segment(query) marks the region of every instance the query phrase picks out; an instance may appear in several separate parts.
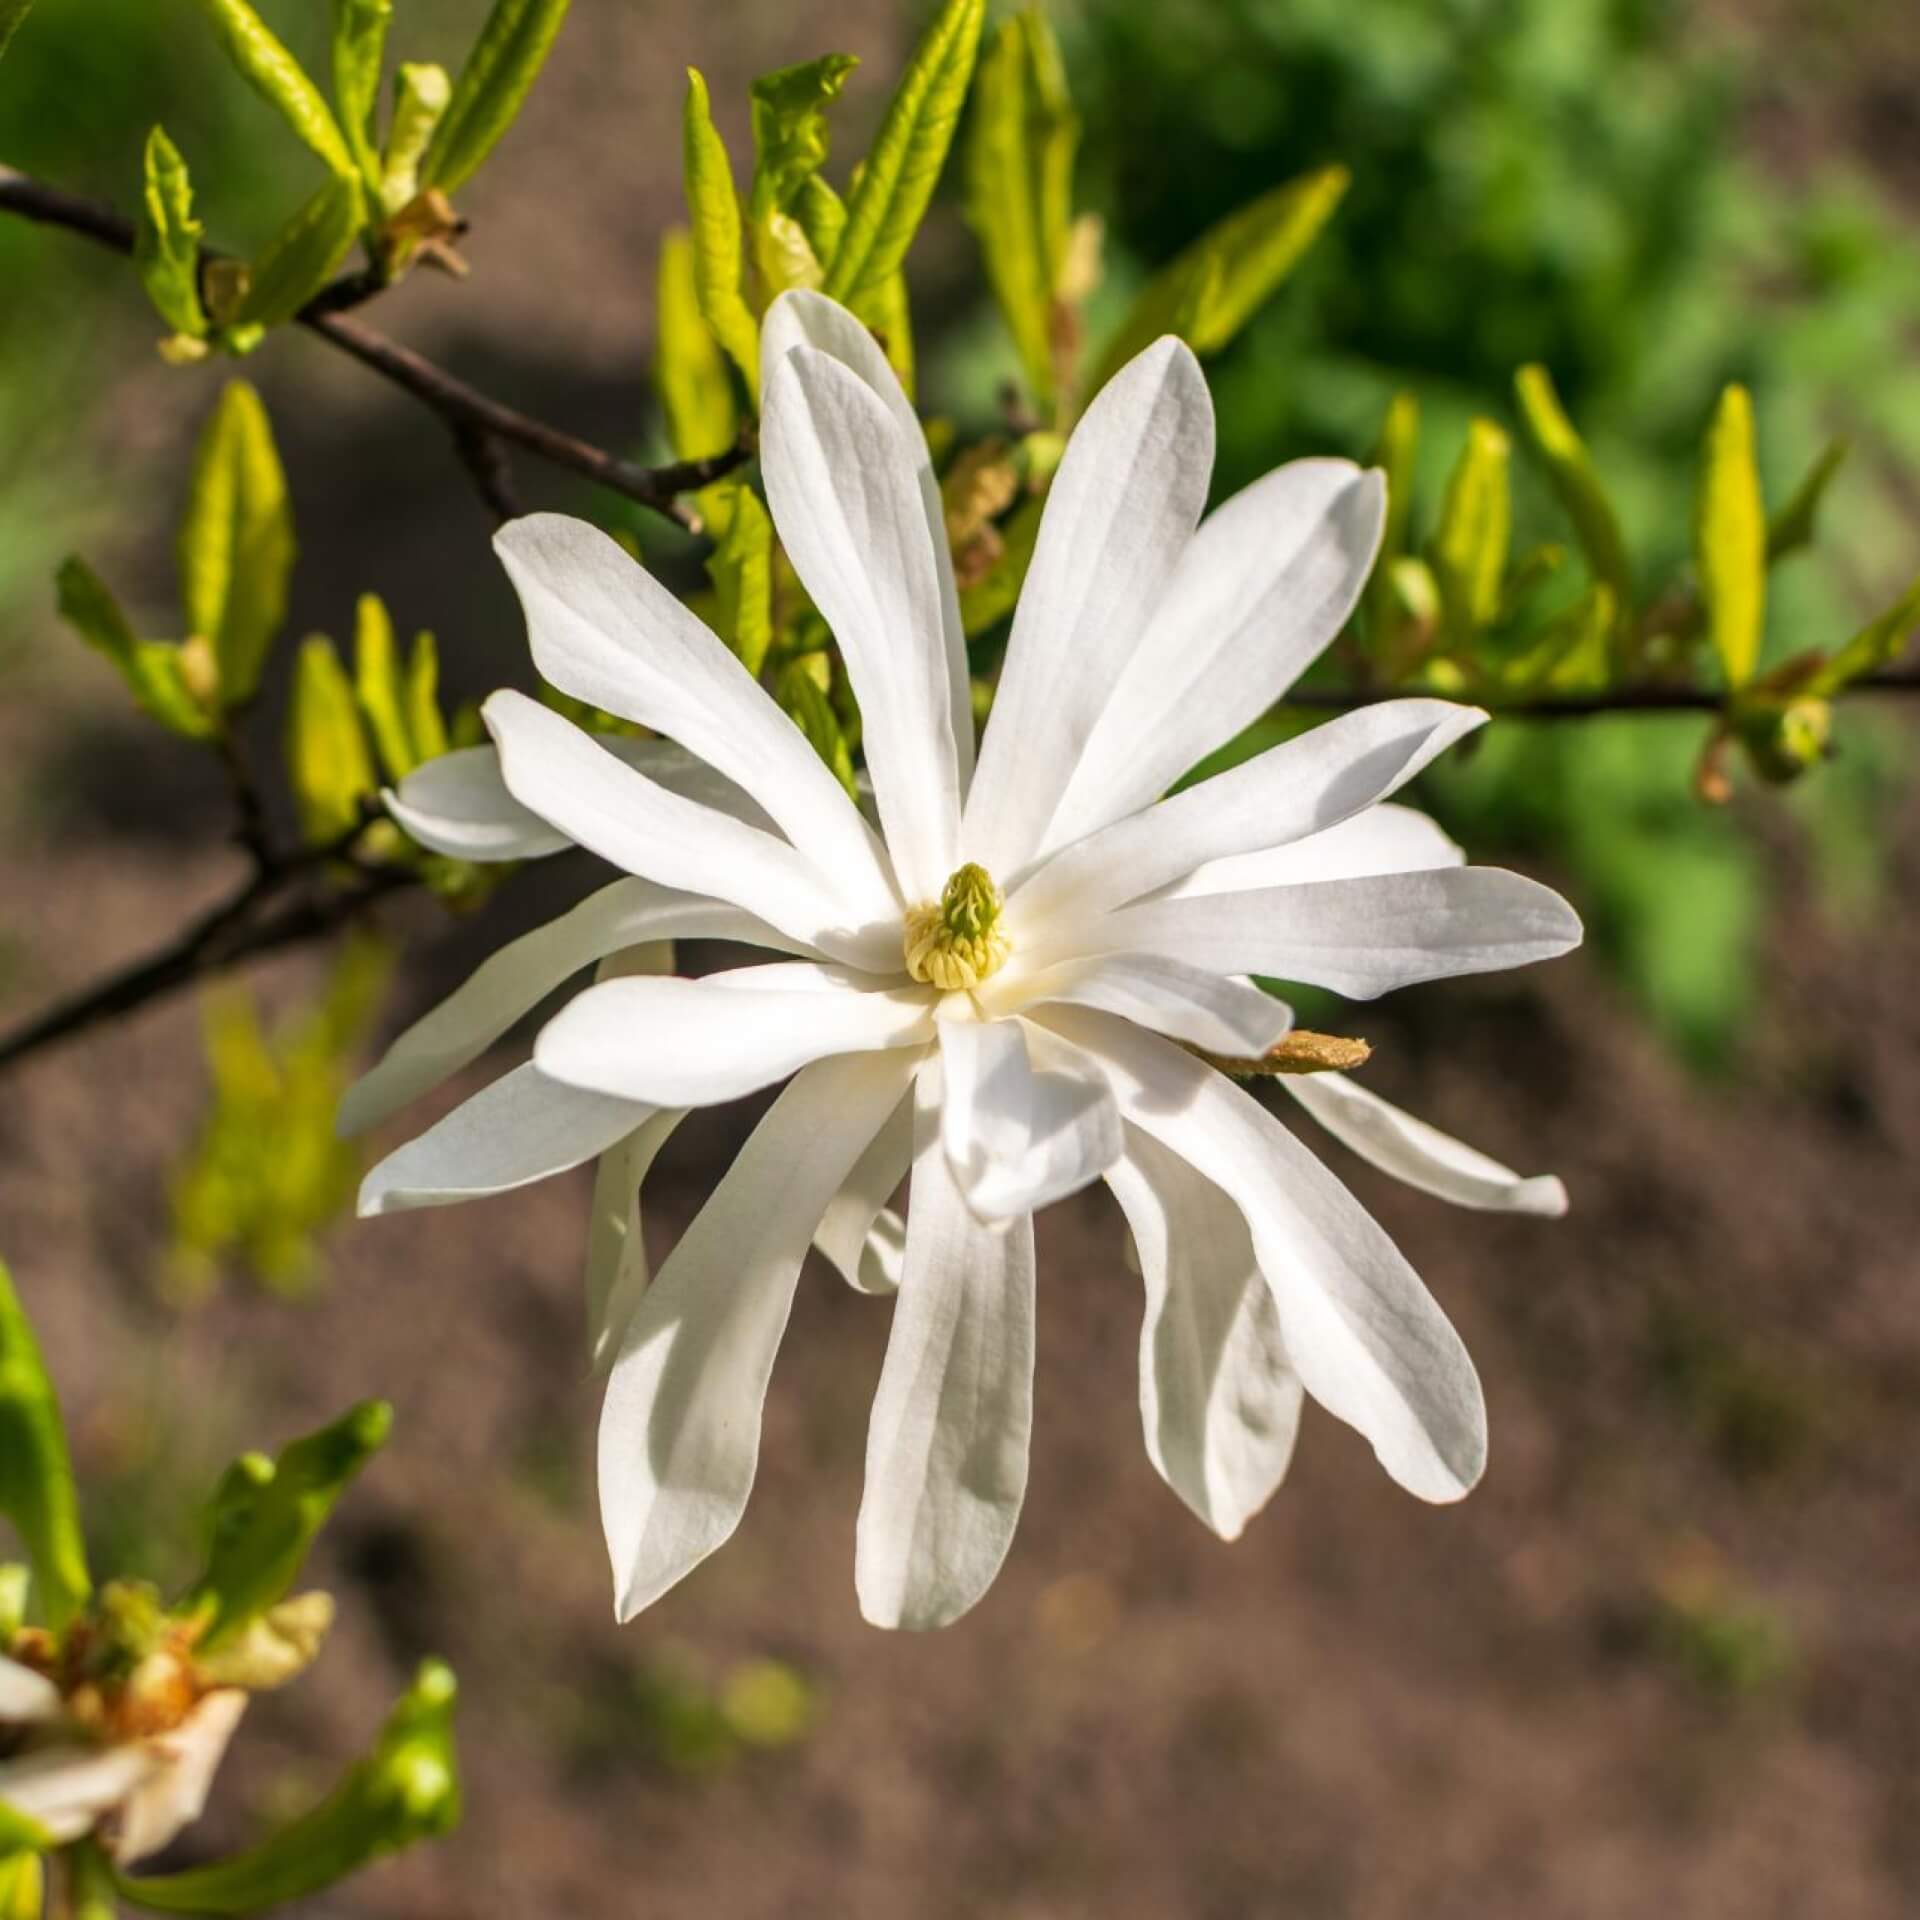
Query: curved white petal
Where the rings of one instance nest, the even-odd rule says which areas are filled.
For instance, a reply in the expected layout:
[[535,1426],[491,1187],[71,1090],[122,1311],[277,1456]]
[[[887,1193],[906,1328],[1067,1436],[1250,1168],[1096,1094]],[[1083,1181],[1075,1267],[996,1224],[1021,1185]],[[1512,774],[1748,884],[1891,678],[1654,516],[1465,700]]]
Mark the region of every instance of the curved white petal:
[[856,920],[882,917],[900,904],[883,847],[814,749],[723,643],[608,536],[583,521],[540,513],[514,522],[496,534],[495,545],[525,608],[533,657],[542,676],[564,692],[665,735],[754,796],[794,845],[804,849],[843,892],[846,911]]
[[1144,638],[1122,670],[1047,830],[1045,846],[1060,847],[1146,805],[1267,709],[1339,632],[1366,582],[1380,541],[1385,499],[1383,476],[1335,459],[1293,461],[1255,482],[1210,514],[1190,543]]
[[940,587],[916,469],[925,443],[917,431],[910,443],[878,395],[844,364],[803,345],[772,366],[763,394],[761,466],[773,519],[795,570],[835,634],[860,708],[865,757],[896,878],[908,901],[935,899],[957,863],[960,796]]
[[808,1245],[826,1205],[899,1101],[923,1056],[917,1051],[837,1058],[808,1067],[776,1100],[645,1293],[627,1324],[611,1373],[599,1431],[599,1489],[620,1620],[632,1618],[725,1541],[737,1526],[755,1475],[765,1391]]
[[1280,1085],[1333,1136],[1369,1163],[1421,1190],[1466,1208],[1554,1217],[1563,1216],[1569,1208],[1564,1184],[1554,1175],[1525,1177],[1392,1105],[1340,1073],[1280,1077]]
[[798,943],[737,907],[628,877],[603,888],[558,918],[495,951],[458,990],[399,1035],[378,1064],[349,1089],[339,1109],[338,1128],[345,1135],[371,1127],[478,1057],[536,1005],[578,971],[608,955],[643,943],[678,938],[723,939],[792,950]]
[[62,1697],[54,1683],[32,1668],[0,1654],[0,1723],[13,1726],[45,1720],[58,1715]]
[[1337,717],[1240,765],[1105,827],[1054,855],[1009,898],[1009,927],[1046,922],[1068,915],[1103,912],[1180,882],[1204,864],[1305,840],[1365,811],[1407,782],[1444,750],[1488,718],[1484,711],[1437,700],[1407,699],[1381,703]]
[[1272,1293],[1261,1275],[1244,1218],[1226,1194],[1137,1127],[1128,1127],[1126,1153],[1105,1175],[1128,1220],[1147,1294],[1139,1361],[1141,1410],[1147,1451],[1163,1479],[1204,1524],[1225,1540],[1234,1540],[1280,1485],[1292,1457],[1305,1392],[1286,1355]]
[[879,1131],[825,1211],[814,1237],[815,1245],[855,1290],[872,1294],[890,1294],[897,1291],[904,1257],[905,1223],[887,1205],[909,1170],[913,1147],[913,1110],[911,1098],[904,1098]]
[[609,1365],[625,1326],[652,1277],[641,1218],[641,1187],[657,1156],[689,1110],[677,1107],[651,1114],[639,1127],[600,1156],[591,1203],[585,1280],[589,1360],[596,1372]]
[[1109,1077],[1126,1118],[1229,1194],[1246,1219],[1262,1273],[1274,1294],[1287,1355],[1311,1397],[1367,1437],[1385,1470],[1404,1488],[1427,1501],[1449,1501],[1469,1491],[1485,1465],[1485,1408],[1478,1379],[1466,1350],[1438,1305],[1388,1237],[1328,1170],[1245,1091],[1183,1050],[1105,1014],[1062,1008],[1047,1015],[1048,1025],[1092,1055]]
[[524,695],[508,690],[491,695],[482,712],[500,750],[503,775],[514,797],[578,843],[627,871],[665,886],[732,901],[802,943],[856,965],[898,967],[898,917],[851,924],[837,892],[813,861],[786,842],[659,786],[603,749],[594,737]]
[[1128,907],[1075,931],[1077,945],[1158,954],[1220,973],[1266,975],[1323,986],[1353,998],[1369,998],[1417,982],[1526,965],[1561,955],[1579,944],[1582,927],[1570,906],[1550,889],[1519,875],[1495,868],[1451,868],[1174,899]]
[[1071,1058],[1037,1066],[1029,1057],[1028,1030],[1020,1020],[938,1020],[944,1087],[941,1128],[953,1177],[975,1216],[999,1223],[1024,1217],[1092,1183],[1118,1157],[1122,1145],[1119,1113],[1101,1076]]
[[942,1146],[937,1092],[930,1086],[918,1100],[905,1267],[869,1428],[864,1492],[857,1525],[856,1584],[863,1616],[877,1626],[919,1630],[950,1624],[981,1598],[1005,1559],[1025,1495],[1032,1416],[1035,1261],[1030,1217],[996,1230],[984,1226],[969,1212]]
[[600,1154],[651,1116],[650,1106],[562,1084],[528,1062],[476,1093],[426,1131],[379,1162],[362,1182],[357,1209],[362,1217],[460,1202],[512,1190],[578,1166]]
[[1204,506],[1214,450],[1213,406],[1197,362],[1185,344],[1168,336],[1144,350],[1104,387],[1077,425],[1049,490],[1033,558],[1022,589],[963,827],[963,851],[1006,883],[1035,853],[1074,766],[1191,538]]
[[136,1742],[103,1748],[76,1745],[48,1748],[0,1761],[0,1804],[39,1824],[57,1844],[81,1838],[162,1765],[161,1759],[144,1744]]
[[1208,862],[1165,892],[1168,898],[1246,891],[1326,880],[1348,879],[1465,865],[1466,853],[1431,817],[1398,803],[1384,802],[1303,840]]
[[1000,989],[1009,1010],[1058,1003],[1101,1009],[1210,1052],[1237,1057],[1258,1057],[1276,1044],[1294,1024],[1290,1008],[1250,983],[1163,958],[1136,954],[1109,954],[1083,960],[1069,960],[1033,973],[1019,974],[1003,988],[1004,973],[990,981],[979,997],[986,1011],[998,1011],[995,989]]
[[572,1000],[539,1034],[533,1058],[543,1073],[571,1086],[660,1106],[700,1106],[720,1103],[774,1083],[810,1062],[838,1054],[887,1050],[932,1039],[934,995],[926,988],[868,990],[815,966],[752,967],[701,979],[629,977],[592,986]]
[[970,780],[975,757],[968,661],[940,492],[920,420],[872,331],[844,307],[815,290],[793,289],[776,298],[761,323],[762,391],[771,384],[773,370],[796,346],[806,346],[832,357],[859,377],[882,401],[911,451],[920,504],[936,564],[944,651],[948,680],[948,704],[962,798]]
[[218,1768],[248,1703],[248,1693],[238,1688],[219,1688],[204,1694],[178,1726],[141,1742],[155,1757],[157,1765],[126,1797],[113,1824],[111,1851],[116,1865],[126,1866],[161,1850],[202,1814]]

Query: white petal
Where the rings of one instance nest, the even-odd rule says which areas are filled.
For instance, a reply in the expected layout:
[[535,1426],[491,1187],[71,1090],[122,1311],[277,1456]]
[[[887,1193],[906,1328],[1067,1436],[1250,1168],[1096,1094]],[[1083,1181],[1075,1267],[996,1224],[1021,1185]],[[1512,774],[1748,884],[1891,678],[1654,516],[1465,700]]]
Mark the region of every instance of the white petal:
[[874,391],[840,362],[802,345],[773,366],[762,397],[762,467],[773,519],[795,570],[835,634],[861,711],[865,756],[895,873],[907,900],[935,900],[957,861],[960,796],[940,587],[918,476],[925,443],[917,428],[910,442]]
[[1006,883],[1028,864],[1122,668],[1135,650],[1204,508],[1214,446],[1212,403],[1197,362],[1188,347],[1169,336],[1145,350],[1106,385],[1076,427],[1048,495],[1033,559],[1023,586],[964,824],[965,853]]
[[58,1843],[79,1839],[157,1769],[162,1761],[141,1742],[103,1748],[87,1746],[55,1747],[0,1761],[0,1804],[38,1823]]
[[1563,1182],[1551,1175],[1525,1177],[1392,1105],[1340,1073],[1281,1077],[1280,1084],[1333,1136],[1376,1167],[1425,1192],[1468,1208],[1556,1217],[1566,1214],[1568,1203]]
[[980,1599],[1006,1557],[1025,1494],[1032,1415],[1035,1265],[1031,1219],[1023,1217],[1000,1231],[984,1227],[969,1213],[941,1144],[937,1094],[931,1087],[918,1104],[905,1266],[869,1428],[864,1492],[857,1525],[856,1582],[863,1616],[882,1628],[929,1629],[951,1623]]
[[624,879],[596,892],[567,913],[497,950],[450,996],[399,1035],[378,1064],[349,1090],[341,1104],[337,1127],[345,1135],[369,1128],[480,1056],[529,1011],[576,972],[610,954],[644,943],[671,938],[709,938],[792,949],[797,943],[735,906],[655,886],[651,881]]
[[913,1111],[911,1098],[904,1098],[869,1146],[827,1208],[814,1237],[816,1245],[853,1288],[870,1294],[890,1294],[897,1290],[904,1256],[905,1224],[887,1205],[908,1172],[913,1151]]
[[1202,1522],[1224,1539],[1234,1540],[1278,1488],[1292,1458],[1304,1391],[1287,1358],[1272,1294],[1260,1272],[1244,1219],[1227,1195],[1138,1128],[1127,1128],[1127,1151],[1105,1176],[1128,1220],[1147,1290],[1140,1351],[1140,1399],[1147,1451],[1162,1477]]
[[1365,811],[1412,778],[1442,751],[1488,718],[1483,711],[1433,699],[1387,701],[1337,718],[1217,776],[1116,822],[1060,851],[1012,894],[1006,911],[1018,945],[1018,926],[1111,909],[1183,880],[1201,865],[1301,841]]
[[968,660],[947,538],[943,504],[919,418],[873,333],[843,306],[814,290],[794,289],[776,298],[761,324],[762,389],[771,384],[772,370],[797,346],[809,346],[833,358],[856,374],[883,402],[912,452],[920,502],[936,564],[948,684],[948,699],[962,798],[969,782],[975,755]]
[[1415,982],[1526,965],[1563,954],[1580,943],[1581,923],[1564,900],[1537,882],[1499,869],[1472,866],[1173,899],[1123,909],[1086,928],[1081,941],[1120,951],[1159,954],[1221,973],[1265,975],[1320,985],[1352,998],[1369,998]]
[[358,1207],[361,1217],[460,1202],[516,1189],[579,1165],[597,1156],[651,1116],[650,1106],[563,1084],[527,1063],[479,1091],[426,1131],[376,1164],[361,1186]]
[[1249,983],[1162,958],[1135,954],[1110,954],[1083,960],[1071,960],[1030,973],[996,976],[978,996],[988,1013],[1023,1008],[1058,1003],[1096,1007],[1212,1053],[1251,1058],[1269,1050],[1293,1025],[1292,1011],[1282,1002]]
[[731,901],[801,942],[858,965],[898,966],[898,917],[851,925],[835,889],[815,863],[786,842],[664,789],[604,750],[595,738],[526,696],[507,690],[491,695],[482,713],[501,751],[502,772],[513,795],[575,841],[629,872],[669,887]]
[[160,1763],[126,1798],[114,1823],[111,1851],[116,1864],[124,1867],[161,1850],[202,1813],[218,1768],[248,1703],[248,1694],[237,1688],[221,1688],[205,1694],[176,1728],[142,1742]]
[[721,641],[607,535],[580,520],[544,513],[513,522],[496,535],[495,546],[523,602],[535,664],[548,682],[588,703],[665,735],[753,795],[796,847],[802,848],[840,885],[853,918],[880,917],[899,904],[883,848],[812,746]]
[[1262,714],[1340,631],[1372,568],[1384,518],[1384,479],[1339,460],[1302,460],[1283,466],[1245,489],[1210,515],[1189,544],[1148,631],[1120,674],[1047,832],[1046,846],[1062,846],[1150,803],[1197,763]]
[[825,1206],[900,1099],[922,1055],[907,1051],[823,1061],[800,1074],[772,1106],[641,1299],[627,1326],[610,1376],[599,1436],[599,1482],[603,1523],[613,1566],[618,1618],[627,1620],[671,1587],[732,1534],[744,1508],[755,1473],[766,1387],[808,1245]]
[[1054,1030],[1088,1050],[1109,1076],[1126,1118],[1227,1192],[1246,1218],[1260,1268],[1274,1295],[1287,1355],[1311,1397],[1365,1436],[1390,1476],[1421,1499],[1444,1502],[1465,1495],[1485,1467],[1485,1404],[1469,1355],[1439,1307],[1387,1236],[1327,1169],[1244,1090],[1185,1051],[1110,1016],[1063,1008],[1046,1016]]
[[586,1283],[589,1359],[596,1372],[610,1363],[623,1330],[652,1277],[641,1220],[641,1187],[656,1157],[688,1110],[679,1108],[660,1111],[599,1157],[590,1213]]
[[942,1130],[953,1175],[974,1214],[993,1223],[1024,1217],[1090,1184],[1118,1157],[1122,1146],[1119,1114],[1101,1077],[1070,1061],[1037,1072],[1028,1051],[1028,1030],[1020,1020],[938,1020],[944,1081]]
[[925,987],[873,991],[816,966],[744,968],[707,978],[621,979],[591,987],[571,1001],[539,1034],[534,1057],[542,1072],[570,1085],[659,1106],[703,1106],[733,1099],[771,1084],[813,1061],[838,1054],[891,1049],[932,1039],[934,995]]
[[1166,892],[1173,898],[1417,871],[1465,864],[1467,854],[1431,818],[1409,807],[1386,801],[1301,841],[1208,862]]
[[58,1715],[61,1704],[59,1690],[50,1679],[29,1667],[0,1654],[0,1724],[17,1725],[45,1720]]

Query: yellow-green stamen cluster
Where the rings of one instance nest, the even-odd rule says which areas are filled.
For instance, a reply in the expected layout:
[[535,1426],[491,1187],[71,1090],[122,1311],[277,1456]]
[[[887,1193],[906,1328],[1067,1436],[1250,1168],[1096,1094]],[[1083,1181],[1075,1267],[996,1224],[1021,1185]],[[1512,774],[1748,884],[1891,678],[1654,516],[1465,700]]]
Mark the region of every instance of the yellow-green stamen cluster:
[[970,991],[999,969],[1009,956],[1009,943],[999,924],[1004,902],[1000,890],[983,867],[968,862],[948,879],[939,901],[908,909],[904,944],[907,969],[915,980],[929,983],[944,991]]

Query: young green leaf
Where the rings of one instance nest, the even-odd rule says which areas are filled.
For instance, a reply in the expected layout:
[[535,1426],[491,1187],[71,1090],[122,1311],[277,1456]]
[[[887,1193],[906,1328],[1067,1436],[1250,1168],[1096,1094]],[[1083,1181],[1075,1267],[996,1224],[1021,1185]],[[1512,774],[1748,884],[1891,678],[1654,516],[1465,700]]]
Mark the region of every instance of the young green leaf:
[[1574,528],[1592,574],[1611,588],[1615,620],[1624,621],[1632,610],[1631,574],[1620,526],[1586,446],[1563,409],[1546,368],[1530,364],[1517,371],[1515,385],[1517,401],[1530,438],[1547,471],[1549,482]]
[[438,700],[439,668],[435,636],[429,630],[417,633],[405,676],[404,709],[415,765],[443,756],[450,749],[446,725]]
[[198,264],[203,225],[192,217],[192,187],[185,161],[158,125],[149,134],[144,156],[144,182],[135,258],[146,292],[159,315],[176,334],[200,340],[209,329],[198,291]]
[[396,73],[393,110],[385,148],[379,163],[378,192],[381,207],[388,216],[399,214],[421,191],[421,169],[424,156],[449,107],[453,87],[444,69],[432,63],[402,63]]
[[33,0],[0,0],[0,55],[4,55],[9,41],[31,7]]
[[1808,691],[1818,694],[1835,694],[1861,676],[1887,669],[1899,660],[1920,624],[1920,579],[1916,579],[1896,602],[1849,640],[1808,684]]
[[754,81],[751,92],[755,172],[748,204],[748,228],[761,298],[766,301],[791,287],[819,285],[827,257],[817,253],[798,208],[808,182],[818,177],[829,151],[826,111],[858,62],[852,55],[832,54],[807,63],[778,70]]
[[66,1437],[57,1397],[45,1368],[37,1338],[16,1293],[4,1262],[0,1262],[0,1510],[15,1527],[32,1563],[34,1588],[49,1625],[57,1632],[78,1612],[92,1590]]
[[707,570],[715,590],[715,627],[752,675],[758,676],[773,638],[772,572],[773,530],[766,509],[751,488],[743,483],[728,488],[730,503],[725,532],[708,559]]
[[211,645],[220,706],[233,709],[255,693],[269,648],[283,620],[296,547],[286,481],[263,404],[252,386],[235,380],[226,386],[199,443],[187,509],[179,532],[178,555],[186,630]]
[[1216,224],[1156,275],[1140,294],[1107,351],[1094,385],[1096,389],[1155,339],[1168,332],[1178,333],[1200,354],[1210,354],[1222,348],[1285,281],[1331,217],[1350,183],[1348,169],[1333,165],[1280,185]]
[[376,794],[378,783],[352,688],[331,641],[317,634],[303,643],[298,658],[286,733],[288,771],[303,833],[310,844],[324,844],[344,836],[362,817],[362,805]]
[[683,124],[683,158],[686,196],[690,215],[694,279],[699,306],[712,333],[738,367],[757,406],[758,394],[758,326],[743,296],[742,217],[727,150],[712,120],[707,84],[697,69],[689,69]]
[[1427,556],[1439,586],[1447,637],[1452,646],[1463,646],[1497,618],[1511,540],[1510,440],[1507,434],[1491,420],[1473,419],[1460,455],[1449,478]]
[[[44,1870],[40,1853],[54,1846],[53,1835],[27,1817],[0,1804],[0,1920],[40,1920],[44,1910]],[[0,51],[4,51],[5,28],[4,13],[0,9]]]
[[853,762],[845,732],[820,680],[828,656],[818,653],[795,658],[782,669],[776,690],[779,703],[793,720],[851,797],[857,797]]
[[1035,549],[1044,500],[1035,495],[1021,502],[1000,528],[1001,549],[987,572],[960,590],[959,599],[963,630],[969,640],[984,632],[1013,610]]
[[1766,519],[1756,458],[1753,410],[1748,390],[1736,384],[1725,388],[1704,438],[1694,525],[1695,562],[1708,635],[1730,688],[1740,688],[1754,678],[1764,634],[1766,583]]
[[1767,531],[1766,558],[1769,566],[1814,543],[1818,517],[1828,487],[1851,449],[1846,437],[1837,437],[1825,447],[1785,505],[1770,520]]
[[421,169],[421,185],[453,193],[470,178],[518,116],[566,16],[570,0],[496,0],[490,16],[462,70]]
[[242,76],[277,109],[292,130],[337,175],[350,176],[356,173],[355,159],[341,130],[318,89],[286,47],[272,33],[246,0],[197,0]]
[[341,129],[368,191],[377,191],[380,179],[373,129],[393,0],[332,0],[332,75],[334,100]]
[[675,458],[699,459],[731,447],[738,433],[738,408],[726,364],[702,312],[696,287],[693,243],[686,229],[674,228],[662,238],[657,277],[656,381]]
[[312,1543],[348,1484],[385,1443],[392,1426],[392,1409],[382,1401],[365,1401],[326,1427],[289,1444],[274,1460],[256,1452],[244,1455],[228,1468],[214,1496],[207,1564],[189,1603],[204,1625],[198,1646],[210,1650],[240,1631],[246,1623],[283,1599],[297,1578]]
[[888,361],[910,399],[915,393],[915,356],[908,291],[904,272],[896,272],[887,280],[862,292],[854,301],[851,309],[878,338]]
[[387,1853],[452,1830],[460,1816],[460,1788],[451,1721],[457,1692],[452,1672],[438,1660],[423,1663],[411,1689],[395,1706],[372,1752],[352,1769],[321,1804],[249,1850],[213,1864],[165,1875],[117,1877],[118,1892],[128,1901],[154,1912],[246,1916],[320,1891]]
[[188,683],[182,649],[170,643],[138,639],[115,599],[84,561],[73,555],[63,562],[57,576],[60,616],[88,643],[114,663],[140,706],[169,730],[191,739],[207,739],[217,730],[214,715]]
[[848,200],[846,228],[827,274],[825,292],[851,306],[862,292],[880,288],[899,271],[933,193],[953,139],[971,77],[985,16],[985,0],[948,0],[911,60]]
[[250,266],[246,289],[230,319],[233,327],[266,329],[291,321],[308,300],[325,285],[354,243],[365,218],[366,195],[357,174],[341,174],[329,180],[300,206]]
[[390,617],[378,596],[362,595],[357,605],[355,643],[355,688],[357,699],[387,779],[397,783],[417,765],[407,722],[399,658]]
[[1371,635],[1377,643],[1386,639],[1386,624],[1392,605],[1390,568],[1407,549],[1409,540],[1420,425],[1420,405],[1415,393],[1404,391],[1394,394],[1386,410],[1371,462],[1385,474],[1387,491],[1385,518],[1380,553],[1366,590]]

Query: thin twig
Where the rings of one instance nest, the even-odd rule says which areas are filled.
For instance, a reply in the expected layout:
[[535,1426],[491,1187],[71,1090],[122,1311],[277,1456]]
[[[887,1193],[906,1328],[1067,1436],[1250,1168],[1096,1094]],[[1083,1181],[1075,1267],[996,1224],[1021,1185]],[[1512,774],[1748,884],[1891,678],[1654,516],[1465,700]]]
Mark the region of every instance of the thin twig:
[[[1725,696],[1711,689],[1655,685],[1621,687],[1593,694],[1541,696],[1505,701],[1489,696],[1473,696],[1496,717],[1547,721],[1604,717],[1609,715],[1676,713],[1720,714],[1725,709]],[[1309,688],[1291,690],[1278,707],[1324,712],[1343,712],[1409,696],[1405,687],[1372,689]],[[1866,675],[1850,682],[1844,691],[1849,697],[1862,693],[1920,696],[1920,674],[1887,671]]]
[[504,524],[522,513],[509,455],[500,440],[484,429],[464,424],[454,429],[456,447],[473,480],[480,497],[497,524]]

